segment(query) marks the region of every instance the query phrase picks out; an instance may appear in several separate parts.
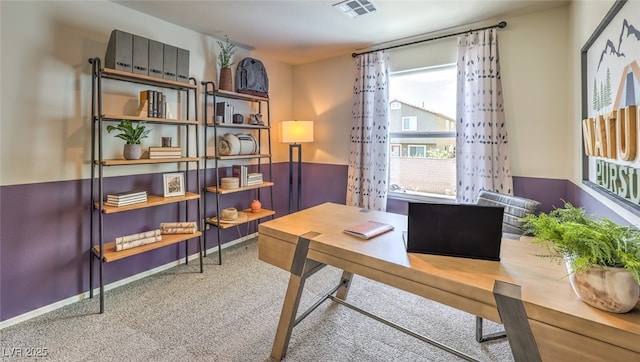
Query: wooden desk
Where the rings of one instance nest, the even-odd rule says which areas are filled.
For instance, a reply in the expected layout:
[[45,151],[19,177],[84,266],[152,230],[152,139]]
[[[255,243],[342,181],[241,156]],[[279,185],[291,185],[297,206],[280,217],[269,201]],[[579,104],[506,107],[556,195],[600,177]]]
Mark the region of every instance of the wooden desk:
[[[350,279],[351,274],[357,274],[496,322],[500,322],[493,292],[494,281],[499,280],[521,286],[523,303],[542,359],[550,361],[572,360],[640,361],[640,305],[627,314],[617,314],[600,311],[579,300],[570,287],[565,268],[536,256],[543,250],[523,240],[502,239],[501,262],[408,253],[405,252],[402,234],[407,225],[407,216],[375,211],[364,212],[354,207],[328,203],[259,224],[259,259],[292,273],[271,357],[278,360],[284,358],[292,326],[290,322],[296,315],[299,298],[305,277],[324,265],[332,265],[345,271],[344,277]],[[365,241],[343,233],[343,229],[368,220],[373,220],[393,224],[396,230]],[[304,266],[292,264],[300,235],[306,234],[309,242]],[[347,285],[336,295],[345,299],[349,289]]]

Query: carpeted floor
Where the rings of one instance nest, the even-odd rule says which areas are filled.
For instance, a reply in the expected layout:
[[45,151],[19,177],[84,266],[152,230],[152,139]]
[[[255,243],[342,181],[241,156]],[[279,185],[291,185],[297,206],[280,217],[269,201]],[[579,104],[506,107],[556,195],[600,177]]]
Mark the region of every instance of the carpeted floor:
[[[223,250],[223,265],[215,265],[217,254],[205,258],[205,272],[200,274],[197,260],[111,290],[105,293],[105,313],[100,315],[98,298],[84,300],[0,331],[0,360],[17,361],[34,359],[25,356],[27,351],[46,348],[46,357],[39,360],[67,361],[268,361],[289,274],[257,259],[257,240],[253,239]],[[285,361],[456,361],[460,359],[343,306],[327,301],[294,328]],[[347,301],[417,332],[426,335],[483,361],[513,361],[507,340],[479,344],[474,340],[475,320],[473,316],[361,277],[355,276]],[[341,272],[328,266],[308,280],[300,309],[304,310],[338,282]],[[501,326],[493,324],[486,327],[487,332],[500,330]]]

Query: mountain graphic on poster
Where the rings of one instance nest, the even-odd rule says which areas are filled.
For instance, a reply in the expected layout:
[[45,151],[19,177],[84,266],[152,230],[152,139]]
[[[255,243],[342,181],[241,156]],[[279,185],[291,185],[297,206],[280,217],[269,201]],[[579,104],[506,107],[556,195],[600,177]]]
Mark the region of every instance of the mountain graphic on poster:
[[617,47],[611,39],[607,39],[605,46],[601,53],[597,69],[597,71],[599,70],[604,58],[607,54],[611,55],[615,55],[617,57],[626,57],[623,47],[623,40],[636,38],[634,39],[640,43],[640,30],[633,25],[629,23],[627,19],[624,19],[620,33],[620,34],[617,40]]

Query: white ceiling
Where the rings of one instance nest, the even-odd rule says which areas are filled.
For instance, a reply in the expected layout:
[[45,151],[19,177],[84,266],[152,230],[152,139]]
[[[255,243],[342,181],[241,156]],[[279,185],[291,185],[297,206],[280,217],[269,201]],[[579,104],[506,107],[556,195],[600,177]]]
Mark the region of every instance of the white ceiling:
[[377,8],[376,12],[353,18],[346,16],[333,7],[339,0],[322,1],[299,0],[278,1],[266,0],[243,1],[201,0],[196,1],[184,0],[111,0],[121,5],[219,39],[228,36],[232,41],[280,61],[293,65],[302,64],[340,55],[348,54],[374,45],[422,35],[457,27],[461,30],[467,30],[468,25],[489,20],[501,20],[502,16],[522,14],[564,5],[569,0],[413,0],[409,1],[395,0],[370,0]]

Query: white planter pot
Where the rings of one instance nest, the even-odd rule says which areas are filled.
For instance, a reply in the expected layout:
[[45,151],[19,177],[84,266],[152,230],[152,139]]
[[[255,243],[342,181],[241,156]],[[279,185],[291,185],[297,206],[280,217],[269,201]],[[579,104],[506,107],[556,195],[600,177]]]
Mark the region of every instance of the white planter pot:
[[633,278],[631,273],[622,268],[605,267],[595,266],[585,272],[571,273],[571,267],[567,261],[567,269],[570,273],[570,282],[573,289],[576,294],[581,300],[590,305],[599,309],[616,313],[624,313],[628,312],[634,308],[638,302],[640,297],[640,286]]

